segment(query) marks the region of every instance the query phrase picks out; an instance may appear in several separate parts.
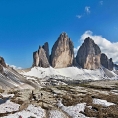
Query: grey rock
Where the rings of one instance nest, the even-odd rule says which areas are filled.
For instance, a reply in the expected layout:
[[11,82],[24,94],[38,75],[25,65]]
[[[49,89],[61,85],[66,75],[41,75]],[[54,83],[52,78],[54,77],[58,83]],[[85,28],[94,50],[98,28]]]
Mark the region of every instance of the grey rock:
[[100,61],[101,51],[98,45],[94,43],[94,41],[90,38],[89,37],[85,39],[83,44],[82,45],[79,49],[77,53],[76,60],[77,62],[82,68],[87,69],[92,69],[90,70],[95,69],[101,68],[100,67]]
[[101,55],[101,60],[100,58],[101,62],[101,65],[110,70],[113,70],[114,64],[111,57],[109,60],[108,58],[103,52]]
[[45,51],[46,55],[46,56],[49,62],[49,46],[47,41],[42,47]]
[[39,67],[43,67],[46,68],[50,66],[49,62],[46,56],[45,50],[41,47],[38,51],[39,57]]
[[46,56],[45,50],[40,46],[39,45],[39,50],[33,53],[33,67],[35,66],[39,67],[37,66],[42,67],[46,68],[50,66],[49,62]]
[[118,65],[116,64],[114,64],[114,69],[117,70],[118,70]]
[[2,73],[5,73],[3,71],[3,67],[6,67],[6,65],[5,61],[3,57],[0,57],[0,73],[4,74]]
[[73,60],[73,66],[77,67],[81,68],[80,67],[76,60],[76,56]]
[[108,64],[108,69],[112,71],[114,66],[114,62],[113,64],[112,58],[110,58]]
[[35,66],[39,66],[39,56],[38,51],[34,51],[36,52],[33,52],[33,68]]
[[52,48],[51,57],[51,63],[52,67],[56,68],[60,68],[72,66],[73,62],[74,55],[74,51],[73,49],[74,47],[72,41],[68,37],[66,33],[62,33],[59,37],[57,41],[55,43]]
[[101,59],[101,65],[108,69],[108,64],[109,60],[107,56],[103,53],[101,55],[100,61]]
[[6,65],[5,61],[3,57],[0,57],[0,65],[3,65],[1,66],[6,67]]

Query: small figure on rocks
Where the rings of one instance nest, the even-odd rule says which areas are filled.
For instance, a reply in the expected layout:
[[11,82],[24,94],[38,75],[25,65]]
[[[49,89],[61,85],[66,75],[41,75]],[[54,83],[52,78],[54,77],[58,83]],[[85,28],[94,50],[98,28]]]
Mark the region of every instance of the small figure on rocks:
[[35,101],[36,99],[36,97],[32,89],[32,97]]

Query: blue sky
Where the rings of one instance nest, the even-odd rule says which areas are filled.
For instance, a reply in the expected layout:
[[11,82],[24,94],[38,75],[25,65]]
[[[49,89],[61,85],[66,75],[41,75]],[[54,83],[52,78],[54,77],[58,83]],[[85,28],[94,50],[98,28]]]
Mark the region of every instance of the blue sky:
[[45,42],[49,42],[50,49],[51,51],[52,46],[57,39],[58,37],[63,31],[67,33],[68,35],[72,40],[76,49],[81,44],[81,40],[80,40],[83,35],[85,35],[86,31],[90,31],[94,34],[89,34],[91,35],[104,37],[105,39],[110,41],[113,45],[113,41],[116,45],[118,41],[118,0],[33,0],[1,0],[0,3],[0,56],[3,56],[8,64],[13,65],[19,66],[24,68],[31,67],[33,61],[32,57],[32,53],[38,49],[39,45],[43,45]]

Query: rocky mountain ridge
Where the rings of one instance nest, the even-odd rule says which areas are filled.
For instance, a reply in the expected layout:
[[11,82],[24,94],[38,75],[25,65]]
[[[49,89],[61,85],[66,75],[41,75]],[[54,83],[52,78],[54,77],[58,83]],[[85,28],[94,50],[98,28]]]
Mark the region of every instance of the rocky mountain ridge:
[[115,67],[117,70],[117,65],[113,63],[112,58],[108,59],[108,57],[104,54],[101,51],[98,45],[89,37],[85,39],[83,43],[80,47],[77,52],[77,55],[74,59],[74,47],[73,43],[66,33],[62,33],[54,44],[52,48],[51,54],[49,54],[49,46],[47,41],[43,46],[39,48],[39,50],[33,53],[33,67],[36,66],[47,68],[47,67],[51,66],[55,68],[61,68],[73,66],[79,66],[83,68],[84,69],[88,69],[92,70],[97,69],[101,67],[101,65],[108,69],[109,70],[113,70]]

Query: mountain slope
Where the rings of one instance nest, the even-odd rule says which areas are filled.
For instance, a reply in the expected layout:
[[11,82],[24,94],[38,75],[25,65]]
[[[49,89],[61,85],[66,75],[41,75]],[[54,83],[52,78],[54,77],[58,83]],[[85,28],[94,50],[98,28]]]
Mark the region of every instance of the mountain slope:
[[0,73],[0,88],[6,90],[4,89],[16,88],[20,89],[27,88],[34,89],[32,88],[38,87],[36,84],[29,81],[24,77],[12,68],[10,67],[3,67],[3,73]]

